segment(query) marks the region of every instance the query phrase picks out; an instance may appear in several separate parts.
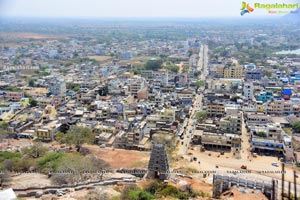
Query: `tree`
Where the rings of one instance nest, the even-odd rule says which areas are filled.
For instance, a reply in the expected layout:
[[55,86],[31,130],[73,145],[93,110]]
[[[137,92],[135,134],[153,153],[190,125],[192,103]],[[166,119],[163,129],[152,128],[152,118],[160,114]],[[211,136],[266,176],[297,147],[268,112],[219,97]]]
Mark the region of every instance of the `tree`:
[[43,145],[41,142],[36,142],[38,143],[34,143],[31,147],[25,147],[21,149],[22,154],[25,155],[29,156],[33,158],[37,158],[42,156],[45,155],[48,150],[48,148],[44,146]]
[[295,122],[292,124],[292,128],[295,133],[299,133],[300,131],[300,122]]
[[51,179],[54,183],[59,184],[72,184],[77,183],[81,181],[89,180],[90,179],[96,175],[100,176],[102,178],[103,174],[99,173],[98,174],[88,173],[83,173],[86,172],[94,172],[103,170],[108,168],[109,166],[106,162],[92,155],[89,155],[84,157],[78,154],[68,154],[68,155],[62,158],[59,163],[58,168],[57,166],[58,171],[63,171],[67,173],[59,173],[52,175]]
[[36,107],[37,105],[37,101],[35,99],[31,98],[29,98],[29,101],[30,107]]
[[266,133],[262,131],[261,131],[256,134],[260,137],[267,137]]
[[66,141],[65,138],[66,140],[65,133],[63,132],[57,132],[55,135],[55,140],[61,143],[66,143]]
[[78,52],[76,51],[74,52],[73,53],[73,57],[75,58],[79,56]]
[[175,65],[168,65],[170,66],[165,66],[164,68],[176,73],[178,73],[179,69],[179,67]]
[[199,123],[200,123],[204,122],[207,118],[207,113],[205,112],[197,112],[195,117]]
[[154,59],[156,60],[151,60],[147,61],[145,65],[145,69],[150,70],[156,70],[160,69],[163,63],[162,60],[156,59],[158,60]]
[[77,126],[71,126],[70,128],[65,135],[61,138],[61,142],[67,143],[69,145],[75,145],[78,151],[79,151],[82,145],[82,144],[86,143],[91,144],[95,141],[95,133],[93,133],[91,129],[83,127]]
[[272,75],[272,73],[266,70],[263,70],[263,76],[271,77]]
[[204,87],[205,85],[205,81],[201,80],[198,80],[195,84],[198,90],[200,87]]
[[80,90],[80,86],[76,86],[72,89],[76,92],[78,92]]
[[35,80],[34,79],[30,79],[28,83],[29,87],[34,87],[35,85]]
[[194,71],[194,77],[197,77],[201,75],[201,72],[200,71],[196,71],[195,73]]

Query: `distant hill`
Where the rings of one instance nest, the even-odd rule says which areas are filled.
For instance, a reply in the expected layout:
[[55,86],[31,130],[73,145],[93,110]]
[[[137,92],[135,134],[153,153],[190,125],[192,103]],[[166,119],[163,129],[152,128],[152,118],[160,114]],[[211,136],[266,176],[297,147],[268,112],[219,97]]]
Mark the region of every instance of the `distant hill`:
[[292,11],[295,13],[290,13],[286,15],[283,16],[282,19],[285,20],[289,21],[298,22],[300,23],[300,8],[296,9],[298,10]]

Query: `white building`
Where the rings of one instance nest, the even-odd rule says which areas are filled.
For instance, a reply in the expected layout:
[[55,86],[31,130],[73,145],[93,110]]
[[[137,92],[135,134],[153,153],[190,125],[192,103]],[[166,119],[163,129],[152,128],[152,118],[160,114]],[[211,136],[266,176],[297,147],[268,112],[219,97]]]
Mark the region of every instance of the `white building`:
[[252,82],[244,82],[243,93],[244,91],[244,97],[248,99],[248,100],[252,100],[253,98],[253,91],[254,87]]

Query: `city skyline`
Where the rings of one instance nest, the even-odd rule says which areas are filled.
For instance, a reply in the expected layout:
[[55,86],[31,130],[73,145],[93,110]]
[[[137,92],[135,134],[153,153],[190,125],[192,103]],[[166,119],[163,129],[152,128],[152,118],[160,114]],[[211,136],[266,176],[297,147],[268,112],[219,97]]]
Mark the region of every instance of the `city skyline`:
[[[89,0],[85,1],[77,0],[62,0],[45,1],[29,0],[25,1],[19,0],[0,0],[0,17],[40,17],[51,18],[55,17],[70,18],[93,18],[97,17],[104,18],[172,18],[189,18],[208,17],[212,18],[229,17],[240,17],[240,9],[243,1],[232,0],[222,1],[211,0],[213,1],[188,0],[184,1],[180,0],[167,0],[161,1],[157,0],[147,1],[130,0],[124,1],[115,0],[107,1],[101,1]],[[255,12],[245,16],[248,18],[277,16],[281,15],[271,15],[267,13],[267,10],[261,9],[256,9]],[[269,1],[265,0],[255,1],[256,0],[245,1],[250,4],[258,3],[297,3],[297,1],[293,0],[278,1],[274,0]]]

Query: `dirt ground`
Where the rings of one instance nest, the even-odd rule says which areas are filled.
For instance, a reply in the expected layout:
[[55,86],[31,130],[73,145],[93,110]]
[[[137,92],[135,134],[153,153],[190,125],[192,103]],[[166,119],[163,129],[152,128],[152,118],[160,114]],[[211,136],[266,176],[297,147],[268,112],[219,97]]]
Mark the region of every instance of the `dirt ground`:
[[259,191],[255,191],[247,189],[237,188],[233,188],[230,190],[225,192],[221,195],[220,199],[229,200],[252,200],[257,199],[262,200],[266,200],[269,198],[267,198]]
[[88,145],[83,146],[86,147],[92,151],[90,152],[94,155],[110,164],[111,168],[115,169],[124,168],[147,168],[148,162],[150,158],[150,152],[136,151],[132,150],[114,149],[106,147],[107,148],[101,148],[98,146]]
[[112,57],[110,56],[88,56],[88,58],[93,59],[95,59],[97,61],[107,61],[112,59]]
[[[274,162],[280,163],[276,157],[266,156],[257,156],[257,158],[251,158],[251,160],[239,159],[233,158],[232,153],[225,153],[224,155],[220,155],[220,153],[210,151],[200,152],[199,147],[194,147],[193,150],[188,150],[188,154],[192,155],[185,155],[183,160],[179,158],[178,162],[174,163],[173,168],[179,168],[183,166],[187,168],[198,170],[215,170],[217,174],[222,174],[226,175],[233,174],[234,171],[241,170],[241,166],[243,165],[247,166],[247,170],[251,171],[251,174],[245,174],[238,172],[236,173],[244,176],[249,175],[263,180],[267,177],[270,177],[266,180],[273,178],[281,179],[281,172],[280,174],[281,166],[277,167],[272,165],[273,161]],[[292,166],[286,165],[285,169],[286,173],[286,180],[293,182],[293,170]],[[190,162],[190,157],[193,156],[197,158],[197,161]],[[207,178],[212,180],[212,174]],[[194,177],[198,174],[193,174]],[[200,160],[200,164],[198,163]]]
[[21,139],[17,140],[13,139],[5,139],[0,142],[0,150],[3,151],[12,151],[19,150],[24,147],[28,147],[32,145],[33,144],[32,140],[26,139]]
[[24,188],[32,186],[47,186],[51,185],[51,182],[47,175],[45,175],[38,173],[25,173],[12,177],[11,186],[13,188]]

